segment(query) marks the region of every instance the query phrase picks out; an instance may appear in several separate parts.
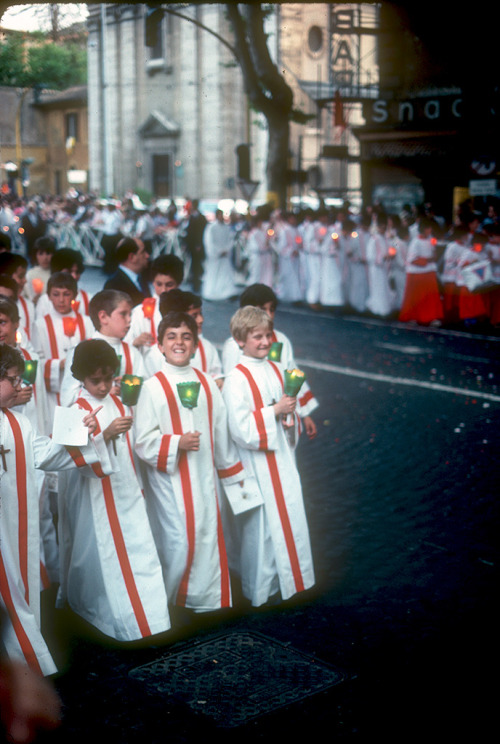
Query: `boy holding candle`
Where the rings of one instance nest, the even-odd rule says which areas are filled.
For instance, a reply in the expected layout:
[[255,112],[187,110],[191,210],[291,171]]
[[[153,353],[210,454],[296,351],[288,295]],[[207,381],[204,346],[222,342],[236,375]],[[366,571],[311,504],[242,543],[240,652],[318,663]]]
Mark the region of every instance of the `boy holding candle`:
[[[286,369],[296,369],[292,344],[287,336],[274,328],[274,321],[278,299],[272,288],[264,284],[253,284],[246,288],[240,298],[240,308],[247,306],[257,307],[265,311],[271,320],[272,326],[272,345],[270,349],[270,359],[280,363]],[[317,427],[311,415],[318,407],[318,403],[306,381],[302,387],[301,394],[297,401],[297,411],[309,439],[314,439],[317,434]],[[235,339],[231,336],[225,341],[222,351],[222,361],[223,369],[226,376],[236,365],[241,357],[242,351]]]
[[[56,668],[40,630],[40,536],[38,490],[36,484],[36,470],[65,470],[77,467],[88,476],[99,478],[112,470],[105,448],[92,441],[83,447],[68,447],[57,444],[50,438],[38,434],[27,417],[10,409],[15,404],[20,388],[25,364],[20,352],[5,344],[0,344],[0,471],[2,502],[0,525],[0,587],[1,603],[7,611],[11,621],[3,639],[9,656],[25,660],[36,671],[45,675],[54,673]],[[92,433],[95,429],[94,411],[83,417],[82,423]]]
[[165,315],[158,328],[158,343],[165,359],[162,369],[144,383],[135,417],[136,452],[146,464],[144,482],[149,515],[163,568],[168,598],[178,606],[202,612],[231,606],[231,594],[226,550],[219,506],[218,484],[228,485],[243,482],[243,469],[234,445],[229,436],[226,411],[219,389],[211,377],[192,367],[190,362],[196,348],[198,335],[196,321],[185,313],[173,312]]
[[71,367],[72,374],[83,385],[76,404],[85,410],[101,409],[96,413],[97,426],[93,439],[102,441],[107,447],[113,473],[97,482],[79,477],[78,473],[69,473],[60,479],[59,524],[61,563],[61,586],[58,599],[59,604],[67,601],[74,612],[108,636],[121,641],[135,640],[169,630],[170,623],[161,567],[148,519],[144,497],[137,477],[132,434],[132,411],[112,391],[119,362],[115,351],[102,337],[83,341],[74,350]]
[[230,433],[237,446],[245,470],[255,476],[264,502],[261,506],[234,517],[234,527],[238,535],[239,553],[231,556],[231,562],[241,577],[243,593],[255,607],[262,605],[279,592],[286,599],[313,586],[314,574],[307,522],[304,508],[301,484],[293,452],[287,437],[288,419],[292,414],[292,427],[296,425],[296,397],[285,394],[286,386],[282,366],[267,359],[273,337],[272,321],[265,311],[252,306],[247,306],[237,311],[231,321],[231,332],[242,353],[241,360],[225,379],[223,394],[227,409]]
[[[89,304],[89,312],[94,328],[92,338],[105,340],[114,350],[120,363],[115,371],[115,384],[119,385],[120,377],[125,374],[133,374],[144,377],[144,366],[142,356],[136,348],[123,340],[127,335],[130,328],[132,305],[130,298],[126,293],[112,289],[99,291],[92,298]],[[68,351],[61,388],[60,403],[65,406],[71,405],[76,399],[81,385],[71,372],[72,355],[75,349]],[[119,388],[112,390],[119,395]]]

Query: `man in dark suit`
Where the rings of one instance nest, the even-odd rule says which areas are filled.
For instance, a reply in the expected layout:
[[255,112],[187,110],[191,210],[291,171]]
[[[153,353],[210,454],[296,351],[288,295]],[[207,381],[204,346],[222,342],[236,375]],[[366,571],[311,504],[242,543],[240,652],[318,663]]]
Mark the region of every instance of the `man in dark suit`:
[[42,237],[46,234],[47,226],[46,222],[41,216],[35,201],[30,201],[25,212],[21,218],[21,228],[22,228],[28,257],[33,255],[33,246],[38,237]]
[[119,268],[105,283],[103,288],[117,290],[125,292],[130,296],[133,306],[140,304],[150,293],[145,273],[149,257],[141,240],[127,237],[119,241],[115,251],[115,258]]

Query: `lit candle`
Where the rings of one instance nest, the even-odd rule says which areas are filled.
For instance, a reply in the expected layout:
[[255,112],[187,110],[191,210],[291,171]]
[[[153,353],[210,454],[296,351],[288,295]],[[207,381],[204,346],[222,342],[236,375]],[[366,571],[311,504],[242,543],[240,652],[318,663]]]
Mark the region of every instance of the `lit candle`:
[[388,250],[388,254],[391,258],[392,257],[396,256],[397,251],[395,247],[393,246],[389,246]]
[[296,397],[302,386],[305,381],[305,373],[297,368],[292,369],[294,370],[285,370],[285,374],[284,389],[285,394],[294,397]]
[[42,294],[42,293],[44,289],[44,283],[42,279],[38,278],[33,278],[32,282],[32,286],[35,293],[36,294]]
[[78,312],[80,305],[80,301],[73,299],[71,302],[72,309],[76,312]]
[[37,360],[26,360],[25,362],[24,371],[22,377],[24,382],[31,385],[35,383],[37,371]]
[[272,342],[268,355],[268,359],[272,361],[280,362],[281,358],[283,343],[279,342]]
[[148,319],[152,319],[154,315],[155,307],[156,302],[154,298],[145,298],[142,304],[143,311],[144,317]]
[[120,387],[121,398],[124,405],[133,406],[137,404],[138,399],[142,384],[144,378],[134,375],[126,375],[128,374],[122,376]]
[[75,317],[71,316],[63,316],[63,324],[64,334],[69,337],[73,337],[76,331],[77,321]]
[[200,387],[200,381],[192,381],[190,382],[183,382],[177,383],[177,390],[182,406],[188,410],[189,414],[189,422],[190,430],[194,432],[194,427],[193,410],[197,405]]

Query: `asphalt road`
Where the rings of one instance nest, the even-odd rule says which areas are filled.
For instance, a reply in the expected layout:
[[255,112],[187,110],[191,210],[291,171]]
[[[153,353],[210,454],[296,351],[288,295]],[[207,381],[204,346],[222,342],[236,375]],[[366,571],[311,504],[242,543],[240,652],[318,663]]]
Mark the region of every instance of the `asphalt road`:
[[[495,731],[492,680],[496,674],[498,565],[498,485],[500,381],[499,338],[427,329],[293,308],[279,308],[275,325],[292,339],[298,364],[304,368],[321,406],[315,415],[319,433],[315,442],[301,441],[297,453],[311,533],[317,581],[314,591],[269,611],[249,611],[239,602],[230,614],[207,617],[151,647],[112,647],[78,629],[68,616],[56,620],[66,633],[65,669],[55,681],[65,706],[64,725],[50,740],[86,740],[98,733],[111,742],[189,742],[200,736],[231,742],[326,736],[341,741],[371,741],[374,736],[404,743],[425,735],[427,740],[461,735],[485,742]],[[146,689],[129,678],[130,670],[220,633],[253,630],[343,672],[344,682],[280,708],[234,729],[221,728],[205,715],[195,713],[182,701]],[[204,336],[222,344],[236,303],[205,303]]]

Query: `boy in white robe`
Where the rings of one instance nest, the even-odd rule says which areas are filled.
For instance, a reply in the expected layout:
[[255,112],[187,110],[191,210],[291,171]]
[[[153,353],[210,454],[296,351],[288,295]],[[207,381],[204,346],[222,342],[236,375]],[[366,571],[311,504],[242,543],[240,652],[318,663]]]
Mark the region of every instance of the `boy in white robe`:
[[[0,483],[2,503],[0,518],[0,591],[2,603],[9,615],[11,622],[4,640],[9,657],[25,660],[33,669],[44,675],[52,674],[57,670],[40,629],[40,534],[38,492],[35,480],[36,469],[53,470],[65,470],[77,467],[89,477],[101,478],[112,469],[105,449],[92,441],[83,448],[67,447],[55,443],[51,438],[39,435],[25,416],[10,410],[20,390],[24,362],[19,352],[5,344],[0,344]],[[92,413],[83,417],[83,424],[88,426],[90,434],[95,430],[96,422]]]
[[[277,306],[278,300],[272,288],[263,284],[255,284],[246,288],[240,298],[240,308],[249,305],[257,307],[265,311],[273,324]],[[297,412],[300,418],[299,432],[304,429],[309,439],[314,439],[317,435],[317,427],[311,415],[319,405],[306,380],[297,401]],[[273,325],[272,332],[272,343],[281,344],[281,350],[276,359],[284,369],[293,369],[297,366],[294,360],[294,355],[292,345],[288,337],[283,333],[275,329]],[[242,351],[235,339],[231,336],[224,343],[222,353],[223,370],[226,375],[234,368],[241,359]]]
[[[219,505],[219,478],[222,485],[243,482],[243,469],[228,431],[226,410],[218,388],[211,377],[192,367],[190,363],[197,341],[197,327],[195,321],[186,313],[167,313],[158,327],[158,344],[165,358],[163,368],[143,384],[135,418],[136,452],[145,464],[144,484],[149,515],[162,565],[169,600],[180,606],[199,612],[211,611],[232,606],[228,564]],[[196,407],[189,408],[189,398],[182,398],[183,383],[193,383],[200,389]]]
[[130,328],[124,340],[138,349],[142,356],[147,369],[151,369],[152,363],[148,361],[149,355],[157,350],[157,328],[162,317],[160,306],[160,299],[161,295],[176,289],[181,285],[184,275],[184,265],[182,260],[174,254],[159,255],[151,264],[150,274],[153,293],[151,297],[147,297],[138,305],[133,308],[132,312]]
[[[132,345],[123,340],[130,329],[132,305],[130,298],[125,292],[110,289],[98,292],[92,298],[89,304],[89,314],[95,329],[91,337],[104,340],[114,349],[119,361],[119,367],[115,372],[115,383],[112,392],[119,395],[121,376],[125,374],[133,374],[142,378],[145,373],[143,359],[139,351]],[[75,348],[67,353],[61,386],[60,401],[62,406],[68,406],[75,402],[81,388],[81,382],[73,377],[71,369]]]
[[78,473],[67,474],[59,505],[59,525],[61,565],[61,586],[58,599],[59,604],[66,600],[74,611],[103,633],[119,641],[137,640],[169,630],[170,623],[161,567],[147,515],[144,497],[137,477],[132,438],[132,410],[111,392],[118,363],[117,354],[104,339],[88,339],[77,346],[73,358],[71,371],[84,387],[76,404],[85,410],[101,408],[96,415],[98,426],[93,437],[104,441],[115,472],[99,481],[80,478]]
[[53,418],[55,407],[61,404],[60,395],[66,357],[70,349],[92,334],[93,328],[90,318],[74,310],[72,303],[77,293],[77,283],[70,273],[64,272],[59,272],[51,275],[47,287],[47,295],[51,304],[50,312],[36,320],[33,329],[33,346],[44,366],[44,376],[47,393],[49,423],[50,427]]
[[288,440],[284,420],[292,414],[295,423],[296,398],[284,394],[282,367],[266,359],[272,342],[272,321],[264,310],[250,306],[239,309],[231,321],[231,331],[243,353],[240,362],[226,377],[223,393],[227,408],[230,431],[235,442],[246,472],[257,479],[264,504],[234,518],[239,536],[239,555],[232,557],[232,565],[239,566],[243,593],[255,607],[264,604],[279,591],[283,600],[314,586],[314,571],[301,485],[293,452]]

